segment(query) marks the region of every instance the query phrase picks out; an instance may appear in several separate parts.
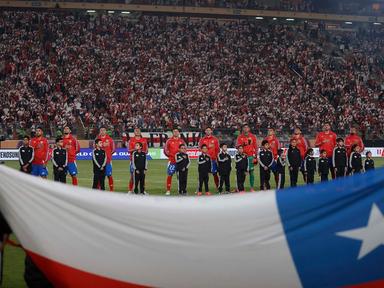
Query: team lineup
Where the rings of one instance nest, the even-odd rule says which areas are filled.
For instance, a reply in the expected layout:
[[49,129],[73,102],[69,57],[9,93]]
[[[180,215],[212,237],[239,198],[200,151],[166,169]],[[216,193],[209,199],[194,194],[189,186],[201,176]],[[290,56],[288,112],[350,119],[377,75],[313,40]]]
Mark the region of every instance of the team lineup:
[[[374,168],[374,161],[369,150],[363,163],[361,153],[364,149],[363,141],[357,134],[356,128],[352,127],[349,135],[343,139],[330,130],[330,125],[325,123],[323,131],[316,135],[315,145],[320,151],[320,159],[316,161],[313,148],[310,148],[308,142],[302,134],[299,128],[295,129],[286,153],[282,148],[273,128],[268,128],[268,135],[260,142],[262,147],[258,148],[256,135],[252,134],[248,125],[242,126],[242,132],[237,138],[236,145],[237,151],[233,162],[228,150],[228,145],[220,142],[213,134],[213,130],[209,127],[205,129],[205,134],[198,143],[200,154],[197,161],[198,167],[198,186],[195,192],[198,196],[211,194],[209,187],[209,175],[212,174],[217,193],[245,192],[244,184],[248,175],[250,192],[255,191],[255,179],[254,172],[256,164],[260,164],[260,190],[271,190],[270,179],[273,174],[277,189],[284,189],[286,177],[286,165],[288,168],[291,188],[297,185],[300,171],[306,184],[314,183],[315,173],[320,176],[321,181],[327,181],[330,173],[332,179],[366,171]],[[168,158],[165,195],[171,195],[172,180],[175,173],[177,180],[177,190],[180,195],[187,195],[188,171],[191,163],[187,151],[187,145],[181,137],[179,129],[175,128],[164,146],[164,153]],[[78,185],[76,158],[76,154],[80,152],[80,146],[78,141],[71,133],[70,127],[66,126],[63,130],[63,137],[58,137],[51,158],[53,168],[54,180],[65,183],[68,173],[71,177],[73,185]],[[39,127],[34,138],[24,137],[23,144],[19,149],[20,171],[44,178],[48,177],[49,148],[48,141],[43,135],[43,130]],[[115,144],[113,140],[107,133],[106,128],[102,127],[94,143],[94,148],[92,153],[93,171],[93,181],[92,188],[96,189],[105,190],[105,178],[108,178],[109,191],[114,191],[114,185],[112,173],[112,155],[115,151]],[[147,194],[145,189],[146,173],[148,166],[148,144],[146,139],[142,137],[140,128],[134,128],[134,136],[126,144],[130,156],[128,194]],[[233,165],[236,171],[235,187],[231,186],[230,177]]]

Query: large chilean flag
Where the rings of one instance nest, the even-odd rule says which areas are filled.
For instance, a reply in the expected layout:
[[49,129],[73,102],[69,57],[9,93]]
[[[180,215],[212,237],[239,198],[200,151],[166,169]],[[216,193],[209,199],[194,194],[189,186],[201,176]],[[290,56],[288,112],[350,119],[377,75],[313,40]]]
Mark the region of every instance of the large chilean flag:
[[108,288],[123,287],[221,287],[384,287],[384,171],[380,170],[331,182],[291,189],[214,197],[151,197],[129,196],[118,193],[105,193],[52,182],[32,177],[6,167],[0,167],[0,207],[22,245],[56,287]]

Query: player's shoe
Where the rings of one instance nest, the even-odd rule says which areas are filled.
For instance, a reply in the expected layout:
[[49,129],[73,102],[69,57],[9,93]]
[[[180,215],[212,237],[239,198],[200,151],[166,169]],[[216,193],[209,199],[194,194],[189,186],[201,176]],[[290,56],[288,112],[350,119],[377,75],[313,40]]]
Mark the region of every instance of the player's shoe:
[[250,192],[254,192],[256,191],[252,188],[250,188]]
[[202,196],[202,192],[197,192],[197,196]]
[[206,196],[210,196],[212,194],[210,192],[206,192],[205,194]]
[[171,194],[171,192],[170,191],[166,191],[165,195],[168,196],[172,195]]
[[247,192],[243,191],[239,191],[239,194],[245,194]]
[[150,194],[146,191],[144,191],[144,195],[148,195]]
[[133,192],[132,191],[128,191],[127,194],[132,194]]

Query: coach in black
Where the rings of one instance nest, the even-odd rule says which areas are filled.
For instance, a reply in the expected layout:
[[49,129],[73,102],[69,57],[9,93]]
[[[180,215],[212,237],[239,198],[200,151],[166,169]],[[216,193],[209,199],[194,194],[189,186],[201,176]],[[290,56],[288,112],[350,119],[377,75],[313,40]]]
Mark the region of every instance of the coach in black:
[[54,175],[54,181],[63,182],[61,183],[66,183],[67,168],[68,160],[67,150],[63,148],[63,138],[59,136],[56,140],[56,147],[52,152],[52,159]]
[[269,149],[269,144],[268,140],[263,140],[262,142],[262,146],[259,153],[260,173],[260,189],[262,190],[266,190],[270,189],[270,182],[269,184],[271,170],[270,170],[272,165],[274,161],[272,152]]
[[19,155],[20,171],[23,172],[30,174],[32,169],[32,165],[31,164],[34,158],[34,152],[33,148],[29,145],[30,137],[26,135],[23,139],[23,144],[19,149]]
[[219,179],[219,185],[218,189],[219,193],[223,193],[223,185],[225,182],[225,192],[228,193],[230,192],[230,177],[232,160],[230,155],[228,154],[227,150],[228,146],[225,143],[221,145],[221,150],[219,154],[218,155],[218,170],[220,178]]
[[187,191],[186,189],[187,185],[188,169],[190,165],[190,160],[188,155],[186,152],[186,146],[182,143],[179,147],[179,152],[175,154],[176,162],[176,169],[178,177],[178,191],[180,195],[187,195]]
[[301,156],[300,151],[296,146],[297,143],[295,139],[291,139],[287,154],[287,158],[288,168],[289,166],[290,177],[291,187],[296,187],[297,185],[298,177],[298,173],[301,166],[302,160]]
[[93,184],[92,188],[94,189],[98,189],[105,190],[105,168],[107,160],[106,154],[104,150],[101,149],[102,145],[102,141],[100,139],[96,139],[95,142],[95,148],[92,154],[93,154],[93,169],[94,173]]
[[134,171],[134,192],[135,194],[139,194],[138,186],[140,185],[140,194],[145,194],[145,172],[147,169],[147,164],[146,153],[142,151],[143,145],[142,143],[138,142],[135,145],[135,150],[132,154],[132,164]]

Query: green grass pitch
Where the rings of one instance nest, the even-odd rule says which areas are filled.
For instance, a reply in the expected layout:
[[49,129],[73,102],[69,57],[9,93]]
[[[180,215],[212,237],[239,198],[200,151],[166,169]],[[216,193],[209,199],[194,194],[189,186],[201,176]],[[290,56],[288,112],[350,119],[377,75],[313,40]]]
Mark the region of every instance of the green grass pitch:
[[[24,263],[24,253],[21,249],[12,247],[8,245],[5,250],[4,255],[4,263],[3,288],[21,288],[26,287],[23,279]],[[146,175],[146,190],[152,195],[161,195],[165,193],[165,184],[167,160],[151,160],[148,164],[148,171]],[[113,171],[115,191],[122,192],[127,192],[129,177],[129,161],[113,161]],[[79,181],[79,186],[92,187],[92,165],[91,161],[78,161]],[[188,195],[195,195],[197,184],[197,165],[196,160],[193,160],[189,170],[188,185]],[[259,167],[257,164],[255,172],[255,189],[258,190],[259,186]],[[175,176],[172,185],[172,195],[177,195],[177,181]],[[376,167],[380,167],[384,166],[384,158],[376,158],[375,163]],[[18,161],[10,161],[5,164],[14,168],[18,168]],[[210,186],[211,192],[216,192],[212,176],[210,179]],[[235,188],[235,174],[232,170],[231,182],[231,186]],[[51,163],[49,166],[49,179],[53,179]],[[288,170],[286,170],[286,188],[289,184]],[[300,174],[299,177],[299,183],[301,186],[304,182]],[[247,176],[246,183],[246,190],[249,190],[249,181]],[[271,179],[272,190],[276,187],[273,179]],[[316,175],[315,182],[319,181],[319,177]],[[106,181],[106,188],[108,191],[108,181]],[[71,183],[70,177],[68,177],[67,182]]]

